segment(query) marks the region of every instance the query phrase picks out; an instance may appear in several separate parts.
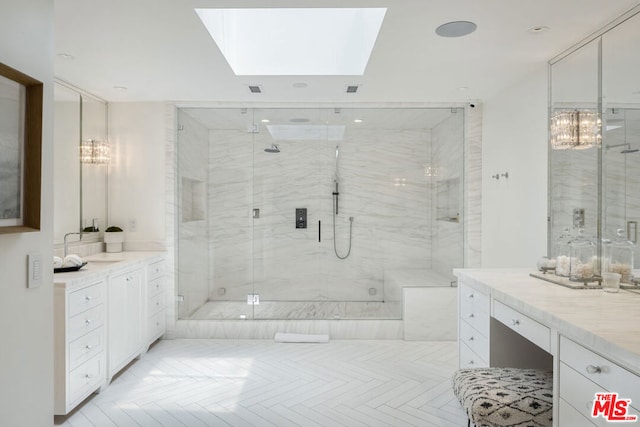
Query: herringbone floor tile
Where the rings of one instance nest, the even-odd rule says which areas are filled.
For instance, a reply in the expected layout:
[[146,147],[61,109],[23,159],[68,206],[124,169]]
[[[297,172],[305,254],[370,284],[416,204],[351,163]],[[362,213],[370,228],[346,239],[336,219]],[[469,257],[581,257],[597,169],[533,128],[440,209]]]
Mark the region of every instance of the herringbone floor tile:
[[135,427],[278,426],[337,426],[425,426],[454,427],[466,425],[466,417],[452,393],[450,378],[456,368],[456,344],[452,342],[352,341],[333,341],[327,344],[285,344],[268,341],[204,340],[165,340],[158,343],[140,360],[131,365],[102,393],[91,398],[66,419],[56,418],[56,424],[66,427]]

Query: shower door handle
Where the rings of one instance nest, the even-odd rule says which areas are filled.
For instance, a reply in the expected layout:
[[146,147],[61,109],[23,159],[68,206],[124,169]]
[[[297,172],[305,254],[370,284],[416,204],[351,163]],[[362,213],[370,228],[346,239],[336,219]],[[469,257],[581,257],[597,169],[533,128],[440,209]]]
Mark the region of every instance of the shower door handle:
[[319,220],[318,223],[318,242],[321,242],[321,220]]

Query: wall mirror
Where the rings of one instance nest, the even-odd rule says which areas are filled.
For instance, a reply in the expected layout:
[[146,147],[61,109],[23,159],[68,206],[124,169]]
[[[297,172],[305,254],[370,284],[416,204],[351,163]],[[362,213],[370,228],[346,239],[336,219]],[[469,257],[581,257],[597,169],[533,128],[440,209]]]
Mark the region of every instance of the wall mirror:
[[[107,141],[107,103],[101,100],[60,82],[56,82],[54,92],[54,244],[62,244],[66,233],[78,233],[82,230],[87,230],[83,234],[82,241],[98,241],[106,225],[108,164],[100,162],[91,162],[90,158],[81,162],[81,156],[86,152],[87,144],[95,141]],[[100,231],[92,233],[89,229],[95,224]],[[69,242],[77,242],[79,235],[68,238]]]
[[[550,62],[550,99],[549,108],[550,130],[549,169],[548,253],[554,255],[554,243],[565,229],[584,229],[586,235],[596,243],[598,259],[603,255],[603,241],[617,239],[619,229],[624,238],[635,243],[637,239],[637,224],[640,219],[640,194],[636,193],[640,182],[640,80],[637,75],[640,59],[636,47],[640,40],[640,19],[639,8],[635,9],[580,47]],[[560,121],[559,117],[563,112],[567,113]],[[639,265],[636,255],[634,268]]]

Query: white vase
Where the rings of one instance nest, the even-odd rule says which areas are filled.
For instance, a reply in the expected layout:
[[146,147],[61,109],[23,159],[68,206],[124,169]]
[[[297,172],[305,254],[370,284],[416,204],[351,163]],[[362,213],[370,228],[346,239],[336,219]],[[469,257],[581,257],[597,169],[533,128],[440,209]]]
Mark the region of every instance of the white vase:
[[106,252],[112,253],[117,252],[122,252],[122,244],[124,241],[124,232],[104,232],[104,241],[106,245]]

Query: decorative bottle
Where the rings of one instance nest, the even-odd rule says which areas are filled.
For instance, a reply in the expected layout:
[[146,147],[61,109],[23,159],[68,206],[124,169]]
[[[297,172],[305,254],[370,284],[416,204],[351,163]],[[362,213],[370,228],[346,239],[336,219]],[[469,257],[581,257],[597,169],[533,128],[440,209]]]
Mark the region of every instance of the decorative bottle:
[[603,271],[617,273],[621,275],[621,282],[629,283],[633,283],[634,248],[635,245],[626,238],[624,229],[617,229],[617,238],[609,244],[605,246],[605,259],[603,267]]
[[594,242],[585,236],[584,229],[580,229],[576,238],[571,241],[570,245],[570,281],[588,282],[594,279],[596,263],[596,246]]

